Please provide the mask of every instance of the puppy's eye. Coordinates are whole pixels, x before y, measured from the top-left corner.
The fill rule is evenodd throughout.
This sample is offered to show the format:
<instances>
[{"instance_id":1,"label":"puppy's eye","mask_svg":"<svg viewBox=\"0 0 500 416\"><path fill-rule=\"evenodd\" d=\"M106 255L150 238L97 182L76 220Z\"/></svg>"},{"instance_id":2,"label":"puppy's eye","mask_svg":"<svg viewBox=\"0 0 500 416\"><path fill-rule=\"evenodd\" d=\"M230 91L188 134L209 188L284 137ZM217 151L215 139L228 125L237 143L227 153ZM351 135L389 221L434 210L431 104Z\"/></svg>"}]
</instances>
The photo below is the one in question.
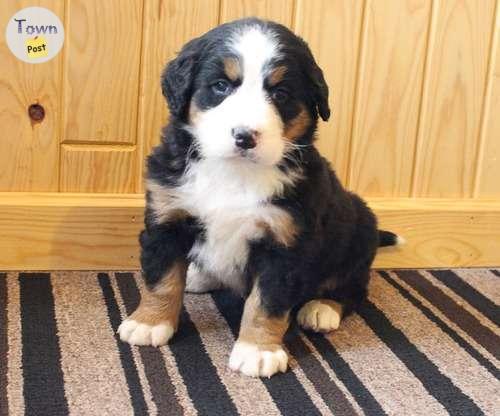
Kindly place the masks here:
<instances>
[{"instance_id":1,"label":"puppy's eye","mask_svg":"<svg viewBox=\"0 0 500 416\"><path fill-rule=\"evenodd\" d=\"M289 92L281 88L278 89L274 90L271 95L272 99L277 102L279 103L283 103L287 101L289 97Z\"/></svg>"},{"instance_id":2,"label":"puppy's eye","mask_svg":"<svg viewBox=\"0 0 500 416\"><path fill-rule=\"evenodd\" d=\"M228 81L223 80L219 80L212 84L211 86L212 90L217 94L221 95L225 95L229 94L231 90L231 86Z\"/></svg>"}]
</instances>

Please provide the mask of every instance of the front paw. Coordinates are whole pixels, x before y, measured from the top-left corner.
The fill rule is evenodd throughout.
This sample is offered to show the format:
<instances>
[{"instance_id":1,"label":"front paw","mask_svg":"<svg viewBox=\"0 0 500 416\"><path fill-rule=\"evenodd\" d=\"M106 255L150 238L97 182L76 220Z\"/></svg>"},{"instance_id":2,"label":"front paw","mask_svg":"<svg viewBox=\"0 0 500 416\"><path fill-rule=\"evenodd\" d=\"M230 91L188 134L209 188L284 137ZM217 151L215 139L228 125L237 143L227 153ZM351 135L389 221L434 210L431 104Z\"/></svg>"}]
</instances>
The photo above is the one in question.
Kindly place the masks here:
<instances>
[{"instance_id":1,"label":"front paw","mask_svg":"<svg viewBox=\"0 0 500 416\"><path fill-rule=\"evenodd\" d=\"M155 347L166 345L169 340L174 334L174 328L167 320L154 325L139 322L133 319L125 319L118 328L118 332L121 340L133 345L147 346L151 345Z\"/></svg>"},{"instance_id":2,"label":"front paw","mask_svg":"<svg viewBox=\"0 0 500 416\"><path fill-rule=\"evenodd\" d=\"M237 341L234 346L230 356L229 363L230 368L235 371L239 371L247 376L258 377L270 377L279 371L284 372L287 370L288 356L281 346L277 345L267 346L262 346L241 341Z\"/></svg>"},{"instance_id":3,"label":"front paw","mask_svg":"<svg viewBox=\"0 0 500 416\"><path fill-rule=\"evenodd\" d=\"M329 300L318 299L307 302L299 311L297 315L297 320L300 326L305 329L325 333L338 329L340 324L342 307L336 302Z\"/></svg>"}]
</instances>

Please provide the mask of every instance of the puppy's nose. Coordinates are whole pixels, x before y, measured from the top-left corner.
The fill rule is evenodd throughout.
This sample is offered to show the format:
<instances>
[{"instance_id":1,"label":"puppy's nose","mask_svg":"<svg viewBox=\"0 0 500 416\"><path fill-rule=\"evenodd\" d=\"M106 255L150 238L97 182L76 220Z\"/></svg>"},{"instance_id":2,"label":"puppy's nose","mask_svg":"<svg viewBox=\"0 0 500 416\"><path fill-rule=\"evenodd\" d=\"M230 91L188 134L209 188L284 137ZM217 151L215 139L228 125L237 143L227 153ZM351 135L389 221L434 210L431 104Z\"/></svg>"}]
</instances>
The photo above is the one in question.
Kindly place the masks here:
<instances>
[{"instance_id":1,"label":"puppy's nose","mask_svg":"<svg viewBox=\"0 0 500 416\"><path fill-rule=\"evenodd\" d=\"M256 141L258 134L258 132L245 127L232 128L231 132L234 138L235 138L235 142L236 146L242 149L253 149L256 145Z\"/></svg>"}]
</instances>

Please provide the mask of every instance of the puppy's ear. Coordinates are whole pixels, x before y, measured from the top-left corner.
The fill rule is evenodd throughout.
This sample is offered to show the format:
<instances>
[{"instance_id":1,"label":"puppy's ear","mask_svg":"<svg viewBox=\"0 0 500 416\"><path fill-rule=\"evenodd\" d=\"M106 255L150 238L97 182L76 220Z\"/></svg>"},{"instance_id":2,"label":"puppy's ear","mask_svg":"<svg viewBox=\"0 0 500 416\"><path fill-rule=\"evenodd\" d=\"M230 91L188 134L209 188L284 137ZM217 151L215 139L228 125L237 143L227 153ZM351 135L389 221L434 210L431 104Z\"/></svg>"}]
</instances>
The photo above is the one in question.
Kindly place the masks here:
<instances>
[{"instance_id":1,"label":"puppy's ear","mask_svg":"<svg viewBox=\"0 0 500 416\"><path fill-rule=\"evenodd\" d=\"M329 95L329 89L324 77L323 73L319 66L313 61L311 76L314 87L314 99L320 116L325 122L329 119L331 112L329 105L328 99Z\"/></svg>"},{"instance_id":2,"label":"puppy's ear","mask_svg":"<svg viewBox=\"0 0 500 416\"><path fill-rule=\"evenodd\" d=\"M196 38L186 44L176 58L168 63L161 76L161 84L162 92L168 104L171 113L176 117L184 117L186 113L192 94L192 85L193 83L204 42L202 38Z\"/></svg>"},{"instance_id":3,"label":"puppy's ear","mask_svg":"<svg viewBox=\"0 0 500 416\"><path fill-rule=\"evenodd\" d=\"M323 72L316 62L308 45L303 39L299 37L299 48L302 52L302 57L305 73L312 85L312 99L317 110L321 118L325 121L329 119L331 112L328 101L329 93L329 89L324 77Z\"/></svg>"}]
</instances>

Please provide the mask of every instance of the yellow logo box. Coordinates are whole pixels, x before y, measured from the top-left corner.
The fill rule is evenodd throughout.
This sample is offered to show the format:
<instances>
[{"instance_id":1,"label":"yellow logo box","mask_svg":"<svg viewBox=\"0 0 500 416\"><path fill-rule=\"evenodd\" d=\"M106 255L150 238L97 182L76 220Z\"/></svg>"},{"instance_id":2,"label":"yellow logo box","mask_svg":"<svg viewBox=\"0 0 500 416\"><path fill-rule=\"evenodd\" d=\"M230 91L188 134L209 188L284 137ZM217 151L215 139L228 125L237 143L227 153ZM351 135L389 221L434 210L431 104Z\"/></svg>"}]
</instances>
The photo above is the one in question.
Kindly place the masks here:
<instances>
[{"instance_id":1,"label":"yellow logo box","mask_svg":"<svg viewBox=\"0 0 500 416\"><path fill-rule=\"evenodd\" d=\"M43 36L37 36L31 39L30 38L26 39L25 43L27 55L29 58L33 58L44 57L48 55L48 48L46 40Z\"/></svg>"}]
</instances>

